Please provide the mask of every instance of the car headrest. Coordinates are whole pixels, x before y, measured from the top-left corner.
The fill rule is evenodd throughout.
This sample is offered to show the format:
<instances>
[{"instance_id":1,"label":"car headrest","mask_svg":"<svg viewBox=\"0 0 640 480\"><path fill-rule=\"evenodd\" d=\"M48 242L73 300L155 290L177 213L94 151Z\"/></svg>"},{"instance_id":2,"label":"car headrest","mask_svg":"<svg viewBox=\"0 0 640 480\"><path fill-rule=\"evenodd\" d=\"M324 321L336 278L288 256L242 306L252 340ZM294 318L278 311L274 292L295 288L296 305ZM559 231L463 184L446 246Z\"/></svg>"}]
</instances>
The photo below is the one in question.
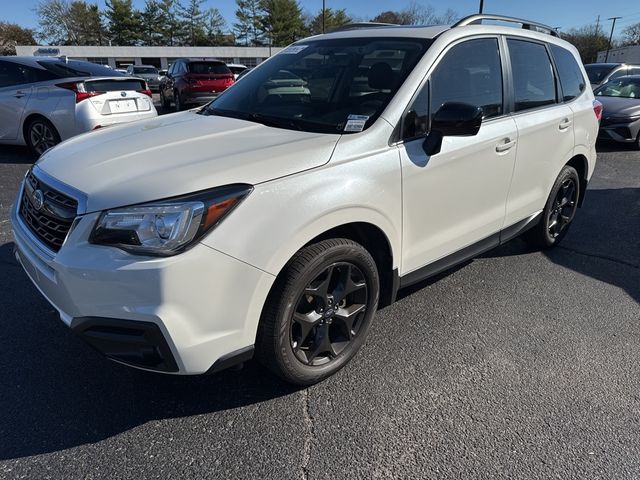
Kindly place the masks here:
<instances>
[{"instance_id":1,"label":"car headrest","mask_svg":"<svg viewBox=\"0 0 640 480\"><path fill-rule=\"evenodd\" d=\"M394 73L390 65L384 62L378 62L371 66L368 73L368 84L370 88L379 90L392 89L394 82Z\"/></svg>"}]
</instances>

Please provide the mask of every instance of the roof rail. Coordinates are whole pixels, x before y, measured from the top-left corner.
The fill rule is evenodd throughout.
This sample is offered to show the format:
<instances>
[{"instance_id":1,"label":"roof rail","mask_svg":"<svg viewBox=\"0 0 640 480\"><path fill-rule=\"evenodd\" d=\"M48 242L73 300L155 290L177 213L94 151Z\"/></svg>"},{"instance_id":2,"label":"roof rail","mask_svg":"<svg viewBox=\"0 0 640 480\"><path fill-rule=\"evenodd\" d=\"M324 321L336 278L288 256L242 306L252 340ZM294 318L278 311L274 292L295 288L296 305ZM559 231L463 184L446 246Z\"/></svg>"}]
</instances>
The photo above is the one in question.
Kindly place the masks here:
<instances>
[{"instance_id":1,"label":"roof rail","mask_svg":"<svg viewBox=\"0 0 640 480\"><path fill-rule=\"evenodd\" d=\"M355 23L348 23L331 30L329 33L354 30L360 29L385 27L398 26L397 24L386 23L374 22L357 22Z\"/></svg>"},{"instance_id":2,"label":"roof rail","mask_svg":"<svg viewBox=\"0 0 640 480\"><path fill-rule=\"evenodd\" d=\"M513 17L489 14L475 14L466 17L460 20L452 26L452 28L469 25L476 25L481 24L485 20L501 21L501 22L522 24L521 29L536 31L557 37L561 37L555 28L539 23Z\"/></svg>"}]
</instances>

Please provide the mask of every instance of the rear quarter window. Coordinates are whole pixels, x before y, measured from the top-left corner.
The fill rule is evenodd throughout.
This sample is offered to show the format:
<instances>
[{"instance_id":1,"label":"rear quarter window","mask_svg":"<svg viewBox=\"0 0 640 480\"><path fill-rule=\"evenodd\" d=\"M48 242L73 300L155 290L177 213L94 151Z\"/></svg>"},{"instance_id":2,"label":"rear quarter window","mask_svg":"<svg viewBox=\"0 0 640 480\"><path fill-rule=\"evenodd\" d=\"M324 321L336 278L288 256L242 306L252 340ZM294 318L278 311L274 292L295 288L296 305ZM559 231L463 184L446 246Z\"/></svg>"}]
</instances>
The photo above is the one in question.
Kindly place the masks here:
<instances>
[{"instance_id":1,"label":"rear quarter window","mask_svg":"<svg viewBox=\"0 0 640 480\"><path fill-rule=\"evenodd\" d=\"M524 40L508 39L509 54L511 63L515 97L515 110L519 111L546 106L556 103L556 82L551 62L545 45Z\"/></svg>"},{"instance_id":2,"label":"rear quarter window","mask_svg":"<svg viewBox=\"0 0 640 480\"><path fill-rule=\"evenodd\" d=\"M563 101L569 101L579 96L586 89L586 81L583 76L582 72L573 54L568 50L562 47L552 44L550 46L555 62L561 84L563 97Z\"/></svg>"}]
</instances>

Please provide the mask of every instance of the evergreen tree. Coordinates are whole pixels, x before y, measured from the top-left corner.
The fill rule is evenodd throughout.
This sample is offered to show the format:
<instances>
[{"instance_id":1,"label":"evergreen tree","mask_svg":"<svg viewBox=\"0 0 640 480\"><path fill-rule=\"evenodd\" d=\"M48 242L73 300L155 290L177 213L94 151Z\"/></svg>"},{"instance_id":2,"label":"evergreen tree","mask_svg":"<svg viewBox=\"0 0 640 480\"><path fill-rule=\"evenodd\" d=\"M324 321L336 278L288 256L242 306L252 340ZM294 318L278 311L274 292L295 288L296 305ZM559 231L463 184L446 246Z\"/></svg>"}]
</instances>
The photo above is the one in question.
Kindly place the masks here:
<instances>
[{"instance_id":1,"label":"evergreen tree","mask_svg":"<svg viewBox=\"0 0 640 480\"><path fill-rule=\"evenodd\" d=\"M159 1L157 0L146 0L144 9L141 13L142 27L142 32L141 39L143 44L148 46L163 45L163 37L164 21Z\"/></svg>"},{"instance_id":2,"label":"evergreen tree","mask_svg":"<svg viewBox=\"0 0 640 480\"><path fill-rule=\"evenodd\" d=\"M325 8L324 21L325 32L329 32L334 29L351 22L352 21L345 9L334 10L330 8ZM323 33L323 20L322 9L318 14L310 20L307 27L310 34L315 35Z\"/></svg>"},{"instance_id":3,"label":"evergreen tree","mask_svg":"<svg viewBox=\"0 0 640 480\"><path fill-rule=\"evenodd\" d=\"M207 19L206 13L201 8L205 0L189 0L186 6L178 3L178 10L181 22L183 44L193 46L202 45L207 43L206 27Z\"/></svg>"},{"instance_id":4,"label":"evergreen tree","mask_svg":"<svg viewBox=\"0 0 640 480\"><path fill-rule=\"evenodd\" d=\"M162 45L173 46L177 44L180 31L180 21L178 13L178 9L176 0L158 0L159 16L160 16L161 34L159 42Z\"/></svg>"},{"instance_id":5,"label":"evergreen tree","mask_svg":"<svg viewBox=\"0 0 640 480\"><path fill-rule=\"evenodd\" d=\"M108 29L112 45L129 46L138 44L142 35L140 26L142 22L140 12L133 9L132 0L106 0L106 5L105 16L108 22Z\"/></svg>"},{"instance_id":6,"label":"evergreen tree","mask_svg":"<svg viewBox=\"0 0 640 480\"><path fill-rule=\"evenodd\" d=\"M261 0L261 8L263 12L261 19L261 30L264 34L274 46L285 46L303 37L308 33L305 26L300 6L296 0Z\"/></svg>"},{"instance_id":7,"label":"evergreen tree","mask_svg":"<svg viewBox=\"0 0 640 480\"><path fill-rule=\"evenodd\" d=\"M260 29L261 25L261 19L262 13L260 0L236 0L237 8L235 13L236 21L233 26L234 31L238 40L238 43L246 46L259 45L263 43Z\"/></svg>"},{"instance_id":8,"label":"evergreen tree","mask_svg":"<svg viewBox=\"0 0 640 480\"><path fill-rule=\"evenodd\" d=\"M206 28L207 44L212 46L219 45L224 42L224 29L226 25L226 21L217 8L211 8L206 13Z\"/></svg>"}]
</instances>

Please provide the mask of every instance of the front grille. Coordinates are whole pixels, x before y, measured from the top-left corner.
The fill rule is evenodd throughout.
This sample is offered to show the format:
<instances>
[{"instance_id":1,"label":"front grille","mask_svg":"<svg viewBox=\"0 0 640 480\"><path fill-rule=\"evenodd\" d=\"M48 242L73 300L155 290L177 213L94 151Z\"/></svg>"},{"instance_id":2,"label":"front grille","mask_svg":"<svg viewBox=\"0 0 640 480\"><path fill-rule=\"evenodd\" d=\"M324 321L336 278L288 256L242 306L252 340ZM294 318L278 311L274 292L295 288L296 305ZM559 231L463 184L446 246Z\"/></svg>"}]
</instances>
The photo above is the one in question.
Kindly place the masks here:
<instances>
[{"instance_id":1,"label":"front grille","mask_svg":"<svg viewBox=\"0 0 640 480\"><path fill-rule=\"evenodd\" d=\"M77 214L77 201L50 187L36 178L31 171L27 174L20 205L20 215L27 226L47 247L56 252L60 249L66 237ZM35 199L40 195L37 191L41 192L41 198Z\"/></svg>"}]
</instances>

